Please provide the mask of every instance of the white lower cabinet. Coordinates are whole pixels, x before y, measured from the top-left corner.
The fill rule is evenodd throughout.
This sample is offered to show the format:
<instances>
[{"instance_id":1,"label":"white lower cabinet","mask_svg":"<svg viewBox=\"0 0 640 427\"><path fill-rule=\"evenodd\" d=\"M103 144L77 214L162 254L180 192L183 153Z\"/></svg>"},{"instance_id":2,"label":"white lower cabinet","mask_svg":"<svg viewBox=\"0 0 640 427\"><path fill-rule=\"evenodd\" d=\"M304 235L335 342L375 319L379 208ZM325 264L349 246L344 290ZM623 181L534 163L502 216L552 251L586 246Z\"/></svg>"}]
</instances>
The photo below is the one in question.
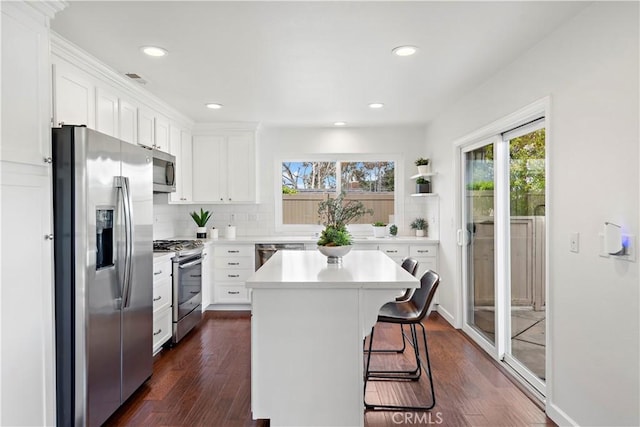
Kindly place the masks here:
<instances>
[{"instance_id":1,"label":"white lower cabinet","mask_svg":"<svg viewBox=\"0 0 640 427\"><path fill-rule=\"evenodd\" d=\"M249 304L251 301L251 296L249 291L245 286L245 281L253 274L255 266L254 255L254 244L249 245L230 245L218 246L214 248L214 266L213 289L211 293L215 304Z\"/></svg>"},{"instance_id":2,"label":"white lower cabinet","mask_svg":"<svg viewBox=\"0 0 640 427\"><path fill-rule=\"evenodd\" d=\"M154 262L153 301L153 354L155 354L161 349L162 345L170 339L172 334L172 319L171 315L172 305L172 275L171 273L172 265L170 257L163 257L161 261Z\"/></svg>"}]
</instances>

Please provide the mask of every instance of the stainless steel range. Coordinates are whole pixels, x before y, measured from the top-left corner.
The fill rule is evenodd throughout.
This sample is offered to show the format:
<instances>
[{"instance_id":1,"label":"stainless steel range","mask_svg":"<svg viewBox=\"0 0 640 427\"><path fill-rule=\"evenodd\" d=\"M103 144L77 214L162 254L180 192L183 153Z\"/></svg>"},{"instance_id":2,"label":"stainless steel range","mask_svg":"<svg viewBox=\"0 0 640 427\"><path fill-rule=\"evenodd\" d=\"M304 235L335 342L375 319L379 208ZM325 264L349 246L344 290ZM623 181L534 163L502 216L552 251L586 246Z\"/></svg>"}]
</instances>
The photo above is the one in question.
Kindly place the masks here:
<instances>
[{"instance_id":1,"label":"stainless steel range","mask_svg":"<svg viewBox=\"0 0 640 427\"><path fill-rule=\"evenodd\" d=\"M176 256L172 258L172 294L173 306L172 310L173 330L171 343L176 344L194 327L198 324L202 317L202 277L203 243L198 240L159 240L154 242L154 252L175 252Z\"/></svg>"}]
</instances>

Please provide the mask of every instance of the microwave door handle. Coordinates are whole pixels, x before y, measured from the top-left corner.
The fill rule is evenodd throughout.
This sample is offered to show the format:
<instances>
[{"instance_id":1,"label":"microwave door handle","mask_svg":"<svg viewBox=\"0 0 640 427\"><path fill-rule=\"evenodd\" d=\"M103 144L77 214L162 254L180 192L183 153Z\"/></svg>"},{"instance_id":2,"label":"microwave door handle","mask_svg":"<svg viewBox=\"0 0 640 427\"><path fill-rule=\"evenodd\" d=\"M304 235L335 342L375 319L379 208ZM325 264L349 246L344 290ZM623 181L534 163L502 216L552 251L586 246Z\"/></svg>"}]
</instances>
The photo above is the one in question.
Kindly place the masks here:
<instances>
[{"instance_id":1,"label":"microwave door handle","mask_svg":"<svg viewBox=\"0 0 640 427\"><path fill-rule=\"evenodd\" d=\"M168 162L165 169L165 174L166 184L171 186L175 185L175 166L173 162Z\"/></svg>"}]
</instances>

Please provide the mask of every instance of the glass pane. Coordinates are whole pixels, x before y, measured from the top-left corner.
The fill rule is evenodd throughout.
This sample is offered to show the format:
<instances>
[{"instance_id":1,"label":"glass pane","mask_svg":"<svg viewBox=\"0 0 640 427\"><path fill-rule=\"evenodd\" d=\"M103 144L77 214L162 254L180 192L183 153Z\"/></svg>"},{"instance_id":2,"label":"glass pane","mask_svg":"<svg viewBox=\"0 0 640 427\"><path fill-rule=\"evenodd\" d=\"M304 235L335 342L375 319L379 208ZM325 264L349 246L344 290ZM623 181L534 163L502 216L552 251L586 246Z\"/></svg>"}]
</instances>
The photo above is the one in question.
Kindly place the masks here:
<instances>
[{"instance_id":1,"label":"glass pane","mask_svg":"<svg viewBox=\"0 0 640 427\"><path fill-rule=\"evenodd\" d=\"M545 129L540 129L509 141L510 167L510 208L511 222L510 226L511 264L511 354L541 379L545 380L545 225Z\"/></svg>"},{"instance_id":2,"label":"glass pane","mask_svg":"<svg viewBox=\"0 0 640 427\"><path fill-rule=\"evenodd\" d=\"M282 206L283 224L319 224L319 218L317 213L318 203L326 198L327 194L336 195L336 162L282 162Z\"/></svg>"},{"instance_id":3,"label":"glass pane","mask_svg":"<svg viewBox=\"0 0 640 427\"><path fill-rule=\"evenodd\" d=\"M467 230L471 240L467 248L467 276L468 304L467 323L484 336L491 342L495 344L495 305L494 272L494 158L493 143L469 152L465 153L465 189Z\"/></svg>"},{"instance_id":4,"label":"glass pane","mask_svg":"<svg viewBox=\"0 0 640 427\"><path fill-rule=\"evenodd\" d=\"M341 162L341 189L347 193L346 200L357 200L362 202L366 208L373 208L374 216L366 215L353 224L367 224L380 221L387 224L391 215L394 215L395 183L395 162Z\"/></svg>"}]
</instances>

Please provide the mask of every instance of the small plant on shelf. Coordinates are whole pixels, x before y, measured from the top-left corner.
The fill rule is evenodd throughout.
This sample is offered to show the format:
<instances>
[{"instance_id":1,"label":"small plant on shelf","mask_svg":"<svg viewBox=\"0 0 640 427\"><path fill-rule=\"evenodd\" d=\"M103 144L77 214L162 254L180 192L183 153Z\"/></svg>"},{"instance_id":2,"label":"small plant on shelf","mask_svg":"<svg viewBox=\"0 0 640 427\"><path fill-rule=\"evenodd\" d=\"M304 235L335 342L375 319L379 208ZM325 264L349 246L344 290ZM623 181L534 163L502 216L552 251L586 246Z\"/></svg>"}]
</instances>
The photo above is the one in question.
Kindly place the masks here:
<instances>
[{"instance_id":1,"label":"small plant on shelf","mask_svg":"<svg viewBox=\"0 0 640 427\"><path fill-rule=\"evenodd\" d=\"M396 236L398 232L398 228L395 224L390 226L389 231L392 236Z\"/></svg>"},{"instance_id":2,"label":"small plant on shelf","mask_svg":"<svg viewBox=\"0 0 640 427\"><path fill-rule=\"evenodd\" d=\"M371 224L375 227L387 227L385 226L388 225L383 222L378 221Z\"/></svg>"},{"instance_id":3,"label":"small plant on shelf","mask_svg":"<svg viewBox=\"0 0 640 427\"><path fill-rule=\"evenodd\" d=\"M373 225L373 229L374 237L379 238L385 237L387 224L383 223L385 222L378 221L371 224Z\"/></svg>"},{"instance_id":4,"label":"small plant on shelf","mask_svg":"<svg viewBox=\"0 0 640 427\"><path fill-rule=\"evenodd\" d=\"M430 173L430 159L420 158L415 161L415 163L418 168L418 172L420 175L424 175Z\"/></svg>"},{"instance_id":5,"label":"small plant on shelf","mask_svg":"<svg viewBox=\"0 0 640 427\"><path fill-rule=\"evenodd\" d=\"M196 233L196 238L207 238L206 226L207 222L208 222L212 215L210 211L204 211L201 207L200 214L196 211L190 213L190 215L198 227Z\"/></svg>"},{"instance_id":6,"label":"small plant on shelf","mask_svg":"<svg viewBox=\"0 0 640 427\"><path fill-rule=\"evenodd\" d=\"M430 182L426 179L422 177L418 177L416 180L416 193L430 193L431 191L431 186Z\"/></svg>"},{"instance_id":7,"label":"small plant on shelf","mask_svg":"<svg viewBox=\"0 0 640 427\"><path fill-rule=\"evenodd\" d=\"M427 229L428 229L428 225L427 221L423 218L416 218L410 225L411 229L416 230L416 236L418 237L422 237L424 236Z\"/></svg>"}]
</instances>

